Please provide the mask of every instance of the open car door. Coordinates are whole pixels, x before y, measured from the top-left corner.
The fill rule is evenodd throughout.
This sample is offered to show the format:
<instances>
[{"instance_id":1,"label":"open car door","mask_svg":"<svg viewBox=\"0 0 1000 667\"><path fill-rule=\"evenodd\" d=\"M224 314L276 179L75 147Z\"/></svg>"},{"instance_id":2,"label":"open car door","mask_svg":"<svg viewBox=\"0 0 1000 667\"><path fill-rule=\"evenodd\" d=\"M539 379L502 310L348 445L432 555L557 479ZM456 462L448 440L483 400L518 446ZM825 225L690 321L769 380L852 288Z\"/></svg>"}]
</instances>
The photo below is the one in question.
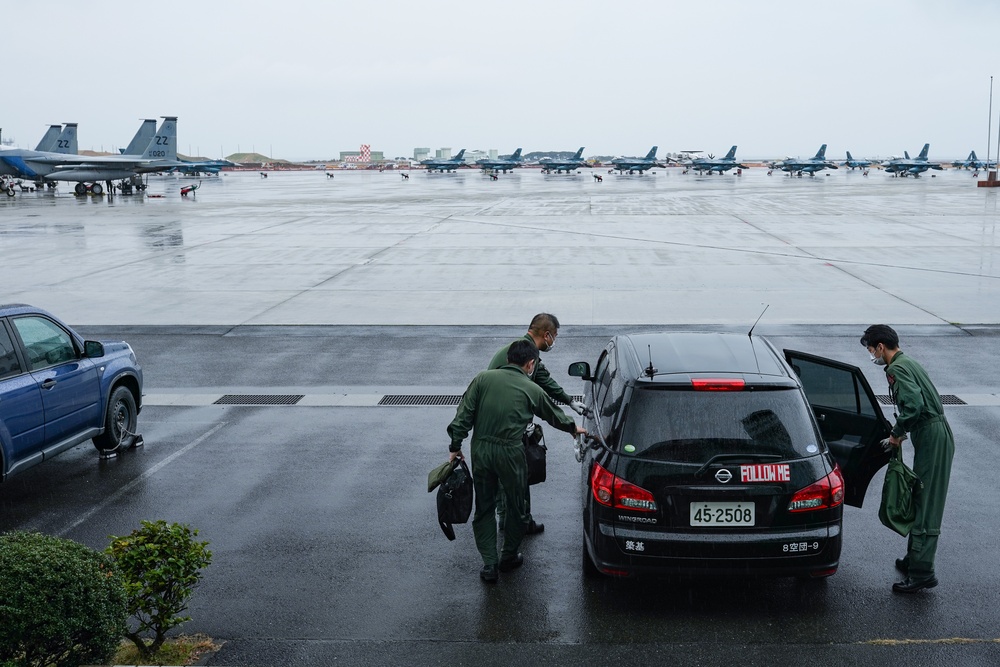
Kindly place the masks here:
<instances>
[{"instance_id":1,"label":"open car door","mask_svg":"<svg viewBox=\"0 0 1000 667\"><path fill-rule=\"evenodd\" d=\"M891 454L882 450L880 441L889 435L891 425L885 417L872 389L859 368L829 359L791 350L784 350L785 358L799 377L816 419L821 433L840 468L845 480L845 503L861 508L871 479L880 468L888 463Z\"/></svg>"}]
</instances>

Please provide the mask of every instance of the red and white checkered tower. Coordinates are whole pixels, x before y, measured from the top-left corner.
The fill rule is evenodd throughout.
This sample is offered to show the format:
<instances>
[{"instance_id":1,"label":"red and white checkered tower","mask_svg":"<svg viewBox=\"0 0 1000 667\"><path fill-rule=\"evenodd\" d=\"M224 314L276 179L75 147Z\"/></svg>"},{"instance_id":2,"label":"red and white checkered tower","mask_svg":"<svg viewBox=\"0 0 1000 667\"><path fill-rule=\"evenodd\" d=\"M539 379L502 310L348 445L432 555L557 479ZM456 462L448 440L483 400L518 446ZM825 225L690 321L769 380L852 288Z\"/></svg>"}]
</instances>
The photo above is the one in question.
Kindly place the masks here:
<instances>
[{"instance_id":1,"label":"red and white checkered tower","mask_svg":"<svg viewBox=\"0 0 1000 667\"><path fill-rule=\"evenodd\" d=\"M370 145L364 144L360 146L360 162L367 163L371 161L371 152Z\"/></svg>"}]
</instances>

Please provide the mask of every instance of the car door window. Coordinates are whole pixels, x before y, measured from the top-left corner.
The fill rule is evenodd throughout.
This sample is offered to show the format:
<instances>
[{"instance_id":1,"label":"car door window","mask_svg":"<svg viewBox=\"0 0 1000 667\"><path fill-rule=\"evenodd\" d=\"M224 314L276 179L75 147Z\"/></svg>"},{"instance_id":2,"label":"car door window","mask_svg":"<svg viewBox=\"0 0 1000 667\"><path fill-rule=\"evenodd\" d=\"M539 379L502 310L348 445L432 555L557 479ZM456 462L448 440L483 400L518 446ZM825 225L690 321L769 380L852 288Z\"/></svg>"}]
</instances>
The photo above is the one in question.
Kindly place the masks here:
<instances>
[{"instance_id":1,"label":"car door window","mask_svg":"<svg viewBox=\"0 0 1000 667\"><path fill-rule=\"evenodd\" d=\"M865 400L864 393L855 375L850 369L834 367L807 359L800 358L795 360L794 367L811 402L816 405L861 415L876 416L871 401Z\"/></svg>"},{"instance_id":2,"label":"car door window","mask_svg":"<svg viewBox=\"0 0 1000 667\"><path fill-rule=\"evenodd\" d=\"M611 378L612 372L611 365L614 354L613 349L609 349L602 356L598 363L598 367L595 376L595 383L594 392L595 402L594 404L598 414L602 414L600 408L605 400L611 384Z\"/></svg>"},{"instance_id":3,"label":"car door window","mask_svg":"<svg viewBox=\"0 0 1000 667\"><path fill-rule=\"evenodd\" d=\"M77 358L77 353L71 336L54 322L45 318L33 316L14 318L12 321L27 353L30 370L34 371L57 365Z\"/></svg>"},{"instance_id":4,"label":"car door window","mask_svg":"<svg viewBox=\"0 0 1000 667\"><path fill-rule=\"evenodd\" d=\"M0 379L13 376L19 375L22 371L17 355L15 351L13 342L2 321L0 321Z\"/></svg>"}]
</instances>

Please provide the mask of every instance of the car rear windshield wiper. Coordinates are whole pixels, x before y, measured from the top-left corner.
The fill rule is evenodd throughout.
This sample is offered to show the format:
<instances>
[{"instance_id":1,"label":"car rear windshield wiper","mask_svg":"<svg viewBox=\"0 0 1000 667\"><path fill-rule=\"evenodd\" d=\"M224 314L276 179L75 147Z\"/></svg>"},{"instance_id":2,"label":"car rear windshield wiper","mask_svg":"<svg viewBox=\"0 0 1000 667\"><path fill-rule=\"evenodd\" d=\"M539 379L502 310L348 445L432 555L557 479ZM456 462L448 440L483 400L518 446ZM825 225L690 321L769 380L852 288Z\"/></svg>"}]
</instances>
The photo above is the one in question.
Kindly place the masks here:
<instances>
[{"instance_id":1,"label":"car rear windshield wiper","mask_svg":"<svg viewBox=\"0 0 1000 667\"><path fill-rule=\"evenodd\" d=\"M771 454L761 454L745 453L743 454L719 454L712 457L695 473L695 477L701 477L713 463L723 460L734 460L747 459L755 461L769 461L780 460L784 458L783 456Z\"/></svg>"}]
</instances>

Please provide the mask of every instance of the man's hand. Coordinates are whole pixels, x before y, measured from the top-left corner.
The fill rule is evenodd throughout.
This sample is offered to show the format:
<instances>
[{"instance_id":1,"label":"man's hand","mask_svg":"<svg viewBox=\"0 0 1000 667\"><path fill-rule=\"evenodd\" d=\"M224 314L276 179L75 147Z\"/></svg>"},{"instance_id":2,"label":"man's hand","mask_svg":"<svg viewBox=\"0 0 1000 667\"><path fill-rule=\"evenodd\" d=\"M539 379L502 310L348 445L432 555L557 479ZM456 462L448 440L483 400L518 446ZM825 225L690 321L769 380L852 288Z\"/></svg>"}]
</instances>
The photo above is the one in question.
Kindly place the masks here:
<instances>
[{"instance_id":1,"label":"man's hand","mask_svg":"<svg viewBox=\"0 0 1000 667\"><path fill-rule=\"evenodd\" d=\"M900 447L902 443L902 439L898 438L891 434L888 438L883 439L880 443L884 451L889 452L891 449Z\"/></svg>"},{"instance_id":2,"label":"man's hand","mask_svg":"<svg viewBox=\"0 0 1000 667\"><path fill-rule=\"evenodd\" d=\"M461 450L458 451L450 452L450 456L449 461L453 461L457 459L464 459L464 457L461 451Z\"/></svg>"},{"instance_id":3,"label":"man's hand","mask_svg":"<svg viewBox=\"0 0 1000 667\"><path fill-rule=\"evenodd\" d=\"M587 435L587 433L586 429L581 426L576 426L575 435Z\"/></svg>"},{"instance_id":4,"label":"man's hand","mask_svg":"<svg viewBox=\"0 0 1000 667\"><path fill-rule=\"evenodd\" d=\"M586 409L585 404L579 401L573 400L570 403L570 408L580 415L584 415Z\"/></svg>"}]
</instances>

